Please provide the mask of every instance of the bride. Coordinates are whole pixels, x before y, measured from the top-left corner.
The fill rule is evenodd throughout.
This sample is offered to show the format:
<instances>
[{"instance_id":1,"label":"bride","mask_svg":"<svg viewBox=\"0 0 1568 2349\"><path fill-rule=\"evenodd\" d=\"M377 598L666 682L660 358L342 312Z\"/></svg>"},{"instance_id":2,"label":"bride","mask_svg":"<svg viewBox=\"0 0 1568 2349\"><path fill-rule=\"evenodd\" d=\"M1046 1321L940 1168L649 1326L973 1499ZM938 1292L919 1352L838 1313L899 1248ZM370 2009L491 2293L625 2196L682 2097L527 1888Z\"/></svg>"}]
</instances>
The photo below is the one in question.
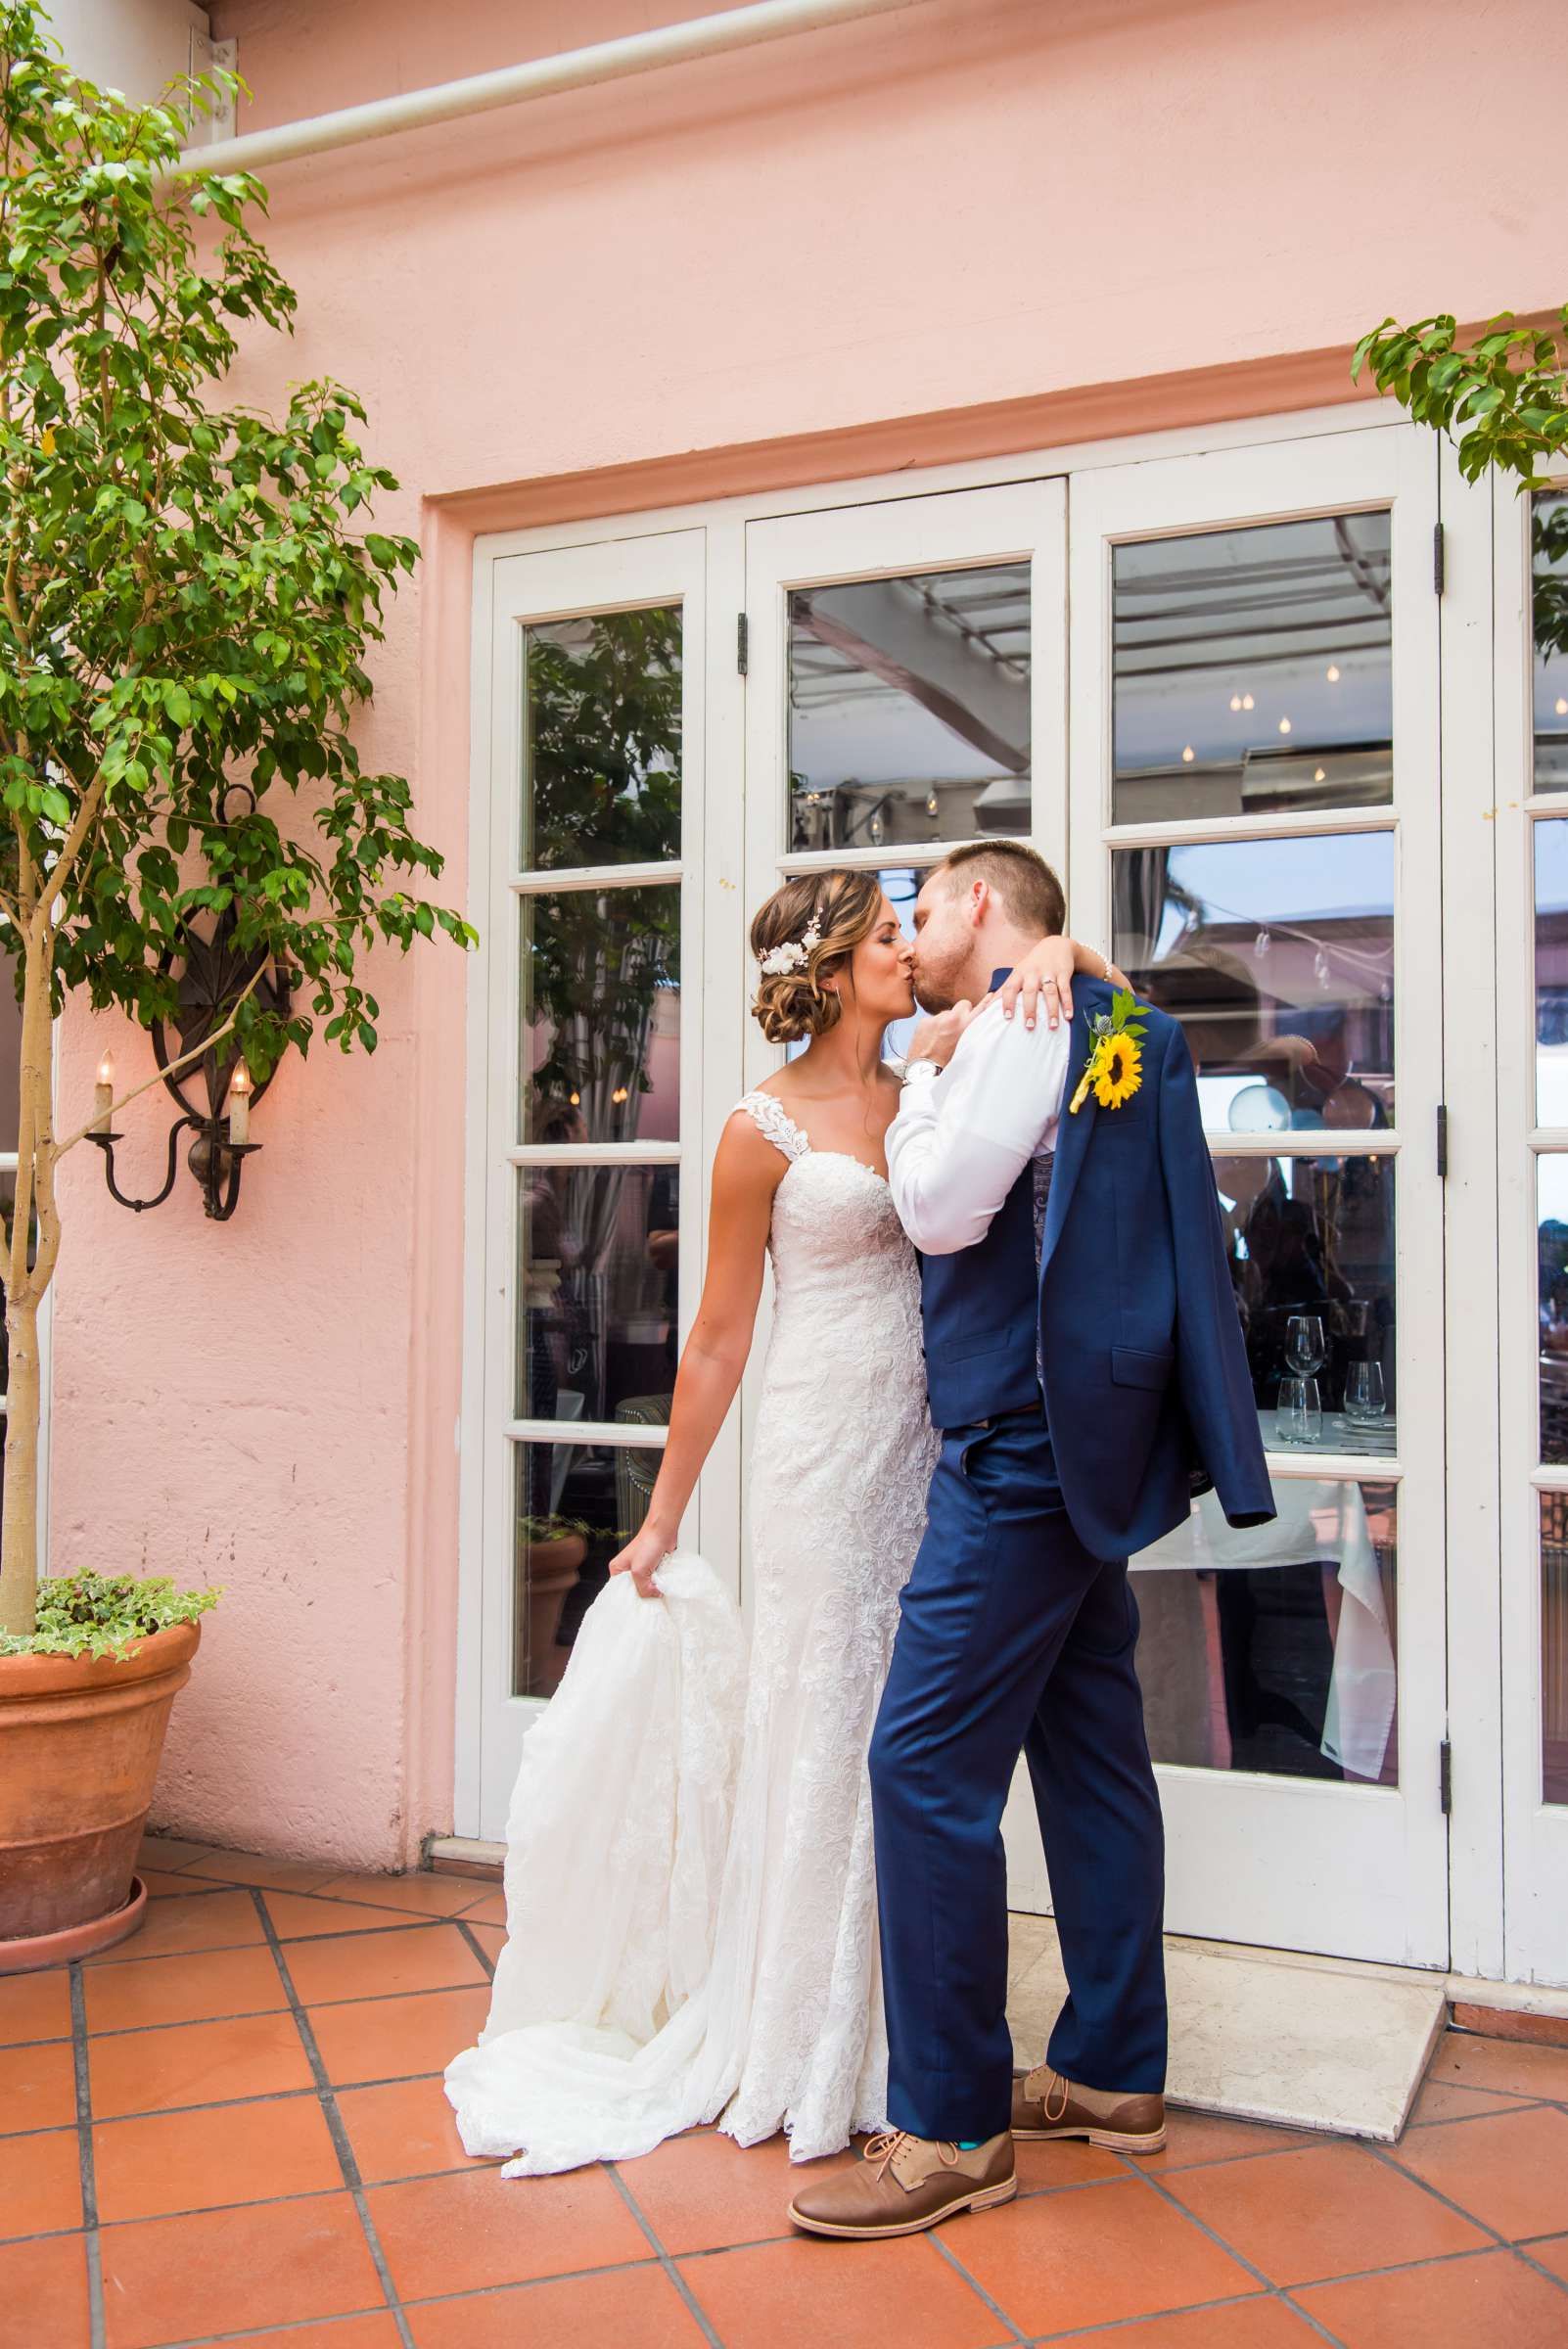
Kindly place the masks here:
<instances>
[{"instance_id":1,"label":"bride","mask_svg":"<svg viewBox=\"0 0 1568 2349\"><path fill-rule=\"evenodd\" d=\"M884 2128L887 2054L879 1970L867 1749L898 1623L899 1596L918 1547L936 1444L927 1409L916 1264L887 1189L884 1136L900 1098L899 1074L883 1059L884 1030L914 1011L912 949L874 873L841 870L790 879L758 911L750 938L761 974L754 1010L769 1042L807 1048L731 1113L715 1157L706 1285L674 1385L668 1444L645 1522L611 1564L612 1583L585 1616L563 1685L526 1743L508 1829L508 1927L484 2033L447 2068L447 2090L469 2153L511 2156L507 2176L644 2154L665 2138L712 2119L744 2145L787 2130L796 2162L841 2151L853 2134ZM748 1660L733 1606L702 1560L675 1551L681 1518L745 1370L767 1257L776 1294L749 1475L754 1627ZM1025 1017L1071 1015L1070 973L1102 963L1062 938L1043 941L1020 969Z\"/></svg>"}]
</instances>

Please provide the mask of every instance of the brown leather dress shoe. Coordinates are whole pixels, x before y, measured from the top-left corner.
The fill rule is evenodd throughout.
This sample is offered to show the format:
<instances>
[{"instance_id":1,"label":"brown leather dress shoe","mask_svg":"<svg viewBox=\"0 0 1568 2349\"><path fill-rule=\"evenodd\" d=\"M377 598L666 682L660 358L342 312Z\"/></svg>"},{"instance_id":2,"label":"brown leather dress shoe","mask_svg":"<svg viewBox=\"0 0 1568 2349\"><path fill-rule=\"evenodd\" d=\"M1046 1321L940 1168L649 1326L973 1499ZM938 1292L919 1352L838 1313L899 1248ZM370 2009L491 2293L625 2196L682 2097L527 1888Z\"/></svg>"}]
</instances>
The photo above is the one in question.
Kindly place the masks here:
<instances>
[{"instance_id":1,"label":"brown leather dress shoe","mask_svg":"<svg viewBox=\"0 0 1568 2349\"><path fill-rule=\"evenodd\" d=\"M1080 2139L1110 2149L1132 2153L1151 2153L1162 2148L1166 2141L1164 2096L1157 2094L1130 2095L1087 2089L1068 2081L1044 2064L1013 2080L1012 2134L1022 2140Z\"/></svg>"},{"instance_id":2,"label":"brown leather dress shoe","mask_svg":"<svg viewBox=\"0 0 1568 2349\"><path fill-rule=\"evenodd\" d=\"M800 2229L825 2236L871 2239L901 2235L929 2229L958 2212L990 2208L1011 2200L1017 2193L1011 2137L1006 2131L964 2152L950 2142L927 2141L899 2131L868 2140L863 2160L847 2165L802 2188L790 2205L789 2216Z\"/></svg>"}]
</instances>

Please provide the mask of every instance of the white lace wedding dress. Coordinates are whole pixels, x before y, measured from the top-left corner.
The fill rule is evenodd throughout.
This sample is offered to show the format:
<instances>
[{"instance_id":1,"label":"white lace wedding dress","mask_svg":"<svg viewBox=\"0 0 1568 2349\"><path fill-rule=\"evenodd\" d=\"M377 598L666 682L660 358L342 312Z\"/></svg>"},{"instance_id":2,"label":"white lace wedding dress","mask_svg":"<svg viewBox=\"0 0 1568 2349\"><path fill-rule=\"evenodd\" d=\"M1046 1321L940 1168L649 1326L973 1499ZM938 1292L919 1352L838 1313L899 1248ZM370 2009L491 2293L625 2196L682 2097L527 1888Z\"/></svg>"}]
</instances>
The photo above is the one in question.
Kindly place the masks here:
<instances>
[{"instance_id":1,"label":"white lace wedding dress","mask_svg":"<svg viewBox=\"0 0 1568 2349\"><path fill-rule=\"evenodd\" d=\"M744 2145L787 2129L794 2160L839 2151L854 2132L884 2127L887 2052L880 1990L867 1748L898 1622L898 1598L918 1547L935 1444L926 1405L916 1267L884 1179L851 1156L813 1150L771 1094L757 1092L740 1105L791 1162L775 1193L769 1241L776 1299L749 1474L754 1630L748 1661L733 1606L702 1560L682 1554L660 1569L663 1604L644 1601L622 1576L589 1608L550 1712L527 1739L508 1829L508 1933L482 2040L450 2064L445 2083L469 2153L509 2156L508 2177L643 2154L668 2136L714 2118Z\"/></svg>"}]
</instances>

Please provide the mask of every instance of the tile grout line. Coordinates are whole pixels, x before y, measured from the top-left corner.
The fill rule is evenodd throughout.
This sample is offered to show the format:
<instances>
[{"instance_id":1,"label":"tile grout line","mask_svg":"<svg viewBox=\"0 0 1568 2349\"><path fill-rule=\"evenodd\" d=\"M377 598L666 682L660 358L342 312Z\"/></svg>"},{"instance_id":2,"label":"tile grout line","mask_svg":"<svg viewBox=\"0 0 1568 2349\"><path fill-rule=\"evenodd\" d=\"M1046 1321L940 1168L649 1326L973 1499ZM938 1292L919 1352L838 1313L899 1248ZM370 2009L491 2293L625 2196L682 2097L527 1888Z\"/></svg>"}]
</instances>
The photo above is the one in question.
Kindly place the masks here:
<instances>
[{"instance_id":1,"label":"tile grout line","mask_svg":"<svg viewBox=\"0 0 1568 2349\"><path fill-rule=\"evenodd\" d=\"M439 1880L450 1882L466 1881L483 1885L470 1902L461 1904L451 1912L423 1910L399 1911L394 1904L368 1903L363 1895L327 1892L326 1885L347 1878L378 1884L430 1876L436 1880L431 1870L405 1870L402 1877L372 1873L359 1880L352 1869L342 1869L322 1874L320 1882L312 1885L264 1885L224 1874L194 1874L195 1862L186 1862L182 1867L169 1867L149 1860L144 1865L158 1873L181 1876L182 1881L201 1891L238 1890L247 1892L271 1891L295 1897L375 1906L388 1906L394 1914L416 1914L426 1919L463 1912L501 1888L501 1880L448 1877ZM151 1898L176 1898L184 1894L151 1894ZM138 1872L145 1872L141 1858L136 1863Z\"/></svg>"},{"instance_id":2,"label":"tile grout line","mask_svg":"<svg viewBox=\"0 0 1568 2349\"><path fill-rule=\"evenodd\" d=\"M485 1970L486 1978L493 1982L495 1966L479 1941L472 1927L462 1918L455 1918L451 1920Z\"/></svg>"},{"instance_id":3,"label":"tile grout line","mask_svg":"<svg viewBox=\"0 0 1568 2349\"><path fill-rule=\"evenodd\" d=\"M410 1912L393 1912L383 1926L352 1926L335 1932L329 1925L320 1931L286 1936L286 1947L310 1947L326 1940L349 1940L370 1942L393 1932L452 1925L462 1930L467 1920L460 1916L431 1916ZM265 1946L260 1939L239 1942L199 1943L184 1948L136 1954L133 1940L122 1945L127 1955L93 1960L89 1970L111 1975L128 1965L154 1965L197 1958L231 1955ZM219 1891L244 1891L259 1894L266 1888L219 1887Z\"/></svg>"},{"instance_id":4,"label":"tile grout line","mask_svg":"<svg viewBox=\"0 0 1568 2349\"><path fill-rule=\"evenodd\" d=\"M1027 2349L1054 2349L1057 2342L1105 2338L1152 2324L1165 2324L1172 2319L1230 2308L1255 2308L1267 2299L1283 2297L1281 2293L1228 2295L1220 2299L1188 2303L1155 2313L1104 2320L1088 2325L1028 2337ZM1334 2349L1346 2349L1336 2336L1324 2334L1334 2345ZM1291 2314L1306 2315L1292 2308Z\"/></svg>"},{"instance_id":5,"label":"tile grout line","mask_svg":"<svg viewBox=\"0 0 1568 2349\"><path fill-rule=\"evenodd\" d=\"M104 2349L106 2325L97 2195L85 1987L79 1962L68 1967L72 2023L71 2033L82 2220L83 2251L87 2275L91 2349Z\"/></svg>"},{"instance_id":6,"label":"tile grout line","mask_svg":"<svg viewBox=\"0 0 1568 2349\"><path fill-rule=\"evenodd\" d=\"M1134 2172L1171 2207L1189 2221L1230 2259L1256 2279L1269 2297L1282 2300L1285 2287L1278 2285L1238 2249L1166 2188L1158 2179L1145 2172ZM1307 2310L1295 2310L1298 2315L1336 2349L1344 2349L1344 2343Z\"/></svg>"},{"instance_id":7,"label":"tile grout line","mask_svg":"<svg viewBox=\"0 0 1568 2349\"><path fill-rule=\"evenodd\" d=\"M1514 2254L1530 2268L1568 2294L1568 2278L1561 2277L1532 2257L1522 2246L1413 2171L1407 2168L1382 2146L1369 2145L1368 2149L1382 2165L1422 2189L1441 2205L1492 2238L1493 2245Z\"/></svg>"},{"instance_id":8,"label":"tile grout line","mask_svg":"<svg viewBox=\"0 0 1568 2349\"><path fill-rule=\"evenodd\" d=\"M354 2204L372 2260L404 2349L417 2348L370 2210L357 2162L306 2010L299 1998L284 1953L259 1889L250 1888L302 2045L317 2085L318 2095L346 2186Z\"/></svg>"},{"instance_id":9,"label":"tile grout line","mask_svg":"<svg viewBox=\"0 0 1568 2349\"><path fill-rule=\"evenodd\" d=\"M207 2024L260 2019L268 2015L288 2013L286 2002L273 2006L241 2008L230 2012L186 2017L111 2029L101 2029L94 2035L99 2039L127 2039L153 2031L201 2027ZM428 1990L370 1993L354 1999L322 1999L313 2004L326 2009L385 2003L398 1999L453 1996L486 1987L484 1983L469 1982L445 1985ZM26 2046L64 2044L64 2034L52 2041L17 2044ZM269 1946L263 1942L245 1946L256 1952ZM12 2050L0 2046L0 2057ZM204 1955L227 1954L208 1952Z\"/></svg>"},{"instance_id":10,"label":"tile grout line","mask_svg":"<svg viewBox=\"0 0 1568 2349\"><path fill-rule=\"evenodd\" d=\"M687 2308L712 2349L725 2349L721 2339L673 2258L666 2249L615 2162L602 2164L604 2172L618 2190L653 2250L664 2273Z\"/></svg>"},{"instance_id":11,"label":"tile grout line","mask_svg":"<svg viewBox=\"0 0 1568 2349\"><path fill-rule=\"evenodd\" d=\"M932 2229L928 2234L933 2247L974 2292L1003 2326L1008 2337L1013 2343L1026 2344L1029 2337L985 2287L976 2279L958 2256L942 2237L940 2229Z\"/></svg>"},{"instance_id":12,"label":"tile grout line","mask_svg":"<svg viewBox=\"0 0 1568 2349\"><path fill-rule=\"evenodd\" d=\"M389 2313L384 2309L346 2311L335 2317L291 2320L278 2325L199 2336L185 2336L174 2342L160 2345L160 2349L223 2349L223 2345L238 2341L247 2343L258 2339L277 2342L280 2349L288 2349L289 2337L337 2326L346 2326L367 2318Z\"/></svg>"}]
</instances>

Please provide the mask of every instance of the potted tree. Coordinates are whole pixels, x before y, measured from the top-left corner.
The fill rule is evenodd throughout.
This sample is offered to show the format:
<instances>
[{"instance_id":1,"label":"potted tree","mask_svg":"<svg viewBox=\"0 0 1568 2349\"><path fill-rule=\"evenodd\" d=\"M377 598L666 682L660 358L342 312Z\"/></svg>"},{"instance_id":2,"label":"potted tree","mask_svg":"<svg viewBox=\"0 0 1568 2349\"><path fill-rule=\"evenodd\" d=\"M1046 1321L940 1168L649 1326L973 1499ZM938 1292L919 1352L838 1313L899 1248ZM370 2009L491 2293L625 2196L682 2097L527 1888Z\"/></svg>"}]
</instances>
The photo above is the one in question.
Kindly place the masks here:
<instances>
[{"instance_id":1,"label":"potted tree","mask_svg":"<svg viewBox=\"0 0 1568 2349\"><path fill-rule=\"evenodd\" d=\"M123 1106L105 1084L91 1114L53 1102L52 1023L71 994L150 1024L176 1016L182 971L198 954L224 978L186 1060L202 1064L213 1112L197 1144L222 1174L245 1137L222 1108L318 1033L345 1050L376 1048L378 1009L361 968L369 948L436 935L473 943L464 920L403 885L439 872L441 858L411 830L407 782L362 771L349 732L387 587L417 559L411 538L363 527L394 480L360 451L361 403L330 380L300 384L276 420L219 400L242 329L287 331L296 302L248 222L265 200L253 178L180 163L191 115L211 103L213 84L176 84L161 105L141 108L71 75L28 0L0 0L0 944L11 960L22 1016L18 1175L1 1264L9 1366L0 1589L0 1972L104 1945L133 1925L132 1867L172 1697L186 1676L208 1594L76 1576L37 1588L38 1320L62 1249L59 1162Z\"/></svg>"}]
</instances>

